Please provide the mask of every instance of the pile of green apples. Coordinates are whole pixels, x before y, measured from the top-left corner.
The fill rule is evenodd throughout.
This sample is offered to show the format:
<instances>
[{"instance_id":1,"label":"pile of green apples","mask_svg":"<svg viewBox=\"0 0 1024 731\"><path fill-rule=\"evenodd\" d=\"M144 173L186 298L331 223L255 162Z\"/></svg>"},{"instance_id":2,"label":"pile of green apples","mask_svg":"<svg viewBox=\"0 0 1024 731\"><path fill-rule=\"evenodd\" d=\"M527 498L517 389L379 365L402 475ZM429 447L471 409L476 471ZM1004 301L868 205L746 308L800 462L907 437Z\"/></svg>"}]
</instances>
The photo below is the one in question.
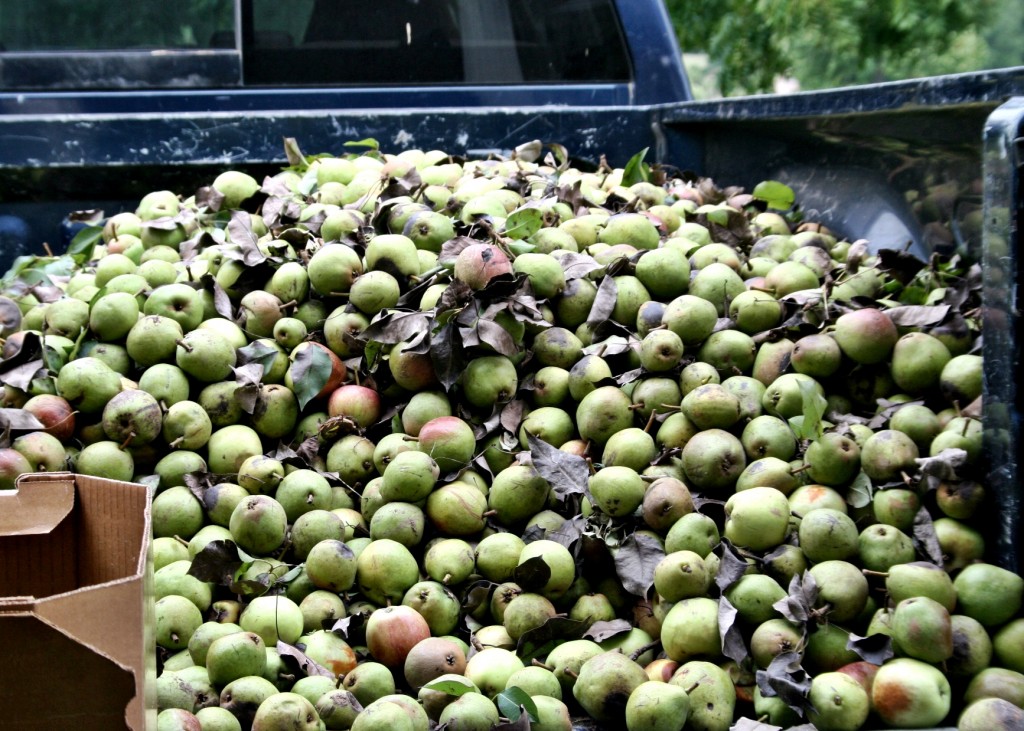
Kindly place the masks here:
<instances>
[{"instance_id":1,"label":"pile of green apples","mask_svg":"<svg viewBox=\"0 0 1024 731\"><path fill-rule=\"evenodd\" d=\"M823 731L958 724L963 731L1024 728L1024 582L986 551L986 528L998 519L983 478L980 270L965 256L933 256L927 261L838 237L803 217L788 186L768 180L747 192L646 164L640 153L623 168L574 166L563 147L532 142L501 158L465 160L434 150L384 154L369 140L358 153L309 156L287 141L289 168L260 182L241 170L225 171L192 195L151 191L132 212L74 214L86 224L63 255L20 258L2 281L0 489L27 472L64 470L151 485L159 730L353 729L359 731L594 728L669 731L813 727Z\"/></svg>"}]
</instances>

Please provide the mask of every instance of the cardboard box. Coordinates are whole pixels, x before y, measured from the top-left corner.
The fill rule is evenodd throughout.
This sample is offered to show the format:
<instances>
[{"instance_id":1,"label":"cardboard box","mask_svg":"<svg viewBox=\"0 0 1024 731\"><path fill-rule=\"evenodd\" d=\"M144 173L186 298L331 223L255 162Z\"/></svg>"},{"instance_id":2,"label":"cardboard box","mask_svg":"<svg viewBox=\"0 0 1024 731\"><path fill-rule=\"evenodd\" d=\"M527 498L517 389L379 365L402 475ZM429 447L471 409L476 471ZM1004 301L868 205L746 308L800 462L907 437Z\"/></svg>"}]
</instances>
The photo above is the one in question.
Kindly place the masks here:
<instances>
[{"instance_id":1,"label":"cardboard box","mask_svg":"<svg viewBox=\"0 0 1024 731\"><path fill-rule=\"evenodd\" d=\"M66 473L23 475L15 491L0 491L0 727L5 729L144 730L156 727L155 658L152 630L151 490L145 486Z\"/></svg>"}]
</instances>

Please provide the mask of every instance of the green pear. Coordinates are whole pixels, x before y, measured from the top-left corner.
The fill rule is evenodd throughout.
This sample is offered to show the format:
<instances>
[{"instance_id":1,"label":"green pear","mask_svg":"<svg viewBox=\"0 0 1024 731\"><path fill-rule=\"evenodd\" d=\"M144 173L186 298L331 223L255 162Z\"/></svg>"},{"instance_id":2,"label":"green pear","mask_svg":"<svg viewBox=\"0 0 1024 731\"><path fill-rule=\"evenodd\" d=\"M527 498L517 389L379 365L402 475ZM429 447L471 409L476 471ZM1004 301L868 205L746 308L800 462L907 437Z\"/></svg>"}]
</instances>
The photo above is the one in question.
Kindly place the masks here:
<instances>
[{"instance_id":1,"label":"green pear","mask_svg":"<svg viewBox=\"0 0 1024 731\"><path fill-rule=\"evenodd\" d=\"M755 551L763 551L781 544L789 531L790 517L789 501L784 493L772 487L754 487L731 495L725 506L726 518L724 536L738 546L748 548Z\"/></svg>"},{"instance_id":2,"label":"green pear","mask_svg":"<svg viewBox=\"0 0 1024 731\"><path fill-rule=\"evenodd\" d=\"M875 523L863 529L858 538L858 556L862 565L872 571L885 572L895 565L913 561L917 555L912 539L899 529L882 523Z\"/></svg>"},{"instance_id":3,"label":"green pear","mask_svg":"<svg viewBox=\"0 0 1024 731\"><path fill-rule=\"evenodd\" d=\"M496 706L487 696L476 692L469 692L460 696L444 708L437 720L446 728L463 731L486 731L499 723L499 714Z\"/></svg>"},{"instance_id":4,"label":"green pear","mask_svg":"<svg viewBox=\"0 0 1024 731\"><path fill-rule=\"evenodd\" d=\"M953 656L953 637L952 622L949 611L936 601L927 597L912 597L902 600L897 604L892 617L892 634L896 647L905 655L937 665Z\"/></svg>"},{"instance_id":5,"label":"green pear","mask_svg":"<svg viewBox=\"0 0 1024 731\"><path fill-rule=\"evenodd\" d=\"M626 727L631 731L646 729L652 731L681 731L685 725L689 711L689 698L685 690L677 686L662 682L648 681L636 687L630 695L626 705Z\"/></svg>"},{"instance_id":6,"label":"green pear","mask_svg":"<svg viewBox=\"0 0 1024 731\"><path fill-rule=\"evenodd\" d=\"M825 672L812 677L808 699L810 706L807 719L820 731L857 731L866 721L872 706L868 694L858 681L846 674L839 672Z\"/></svg>"},{"instance_id":7,"label":"green pear","mask_svg":"<svg viewBox=\"0 0 1024 731\"><path fill-rule=\"evenodd\" d=\"M964 709L959 718L957 724L958 731L1005 731L1024 727L1024 710L1017 706L1001 698L986 698L971 703Z\"/></svg>"},{"instance_id":8,"label":"green pear","mask_svg":"<svg viewBox=\"0 0 1024 731\"><path fill-rule=\"evenodd\" d=\"M685 689L689 698L690 709L688 716L688 725L695 729L703 729L707 731L728 731L733 722L737 697L736 689L728 673L713 663L699 660L692 660L682 665L671 679L669 684Z\"/></svg>"},{"instance_id":9,"label":"green pear","mask_svg":"<svg viewBox=\"0 0 1024 731\"><path fill-rule=\"evenodd\" d=\"M213 640L206 649L205 662L212 684L222 687L239 678L252 675L263 675L267 658L264 640L256 633L242 630L239 626L236 631L224 635Z\"/></svg>"},{"instance_id":10,"label":"green pear","mask_svg":"<svg viewBox=\"0 0 1024 731\"><path fill-rule=\"evenodd\" d=\"M721 653L721 648L718 627L718 601L705 597L695 597L682 600L672 606L662 624L661 640L668 657L678 662L684 662L695 657L718 657Z\"/></svg>"},{"instance_id":11,"label":"green pear","mask_svg":"<svg viewBox=\"0 0 1024 731\"><path fill-rule=\"evenodd\" d=\"M964 693L963 701L966 705L983 698L994 697L1005 699L1019 707L1024 707L1024 674L1007 668L995 667L988 667L981 670L971 678Z\"/></svg>"},{"instance_id":12,"label":"green pear","mask_svg":"<svg viewBox=\"0 0 1024 731\"><path fill-rule=\"evenodd\" d=\"M867 580L854 564L841 560L826 560L812 566L809 570L819 588L817 606L828 608L828 615L832 621L843 623L851 620L861 614L867 601L869 588Z\"/></svg>"},{"instance_id":13,"label":"green pear","mask_svg":"<svg viewBox=\"0 0 1024 731\"><path fill-rule=\"evenodd\" d=\"M648 681L646 674L638 664L620 652L610 651L595 656L583 663L573 690L573 695L590 717L601 723L622 724L626 719L626 708L631 694L641 685Z\"/></svg>"},{"instance_id":14,"label":"green pear","mask_svg":"<svg viewBox=\"0 0 1024 731\"><path fill-rule=\"evenodd\" d=\"M872 685L871 701L874 711L883 722L894 727L923 728L940 725L950 711L951 693L949 682L939 669L922 661L909 658L897 658L886 663L880 667Z\"/></svg>"},{"instance_id":15,"label":"green pear","mask_svg":"<svg viewBox=\"0 0 1024 731\"><path fill-rule=\"evenodd\" d=\"M724 593L737 611L740 620L750 626L758 626L778 615L773 605L787 595L786 590L772 577L762 574L748 574L743 576Z\"/></svg>"},{"instance_id":16,"label":"green pear","mask_svg":"<svg viewBox=\"0 0 1024 731\"><path fill-rule=\"evenodd\" d=\"M1021 600L1024 582L1019 575L1002 568L988 563L974 563L962 569L953 581L953 586L956 591L958 611L977 620L986 627L995 627L1003 624L1016 616L1021 606Z\"/></svg>"},{"instance_id":17,"label":"green pear","mask_svg":"<svg viewBox=\"0 0 1024 731\"><path fill-rule=\"evenodd\" d=\"M670 602L677 602L685 598L705 596L713 577L709 575L702 556L690 550L680 550L668 554L655 566L654 579L655 589L660 597Z\"/></svg>"},{"instance_id":18,"label":"green pear","mask_svg":"<svg viewBox=\"0 0 1024 731\"><path fill-rule=\"evenodd\" d=\"M891 566L885 581L886 590L894 603L916 596L924 596L934 599L952 613L957 602L957 594L951 578L942 568L928 562L916 561L909 563Z\"/></svg>"},{"instance_id":19,"label":"green pear","mask_svg":"<svg viewBox=\"0 0 1024 731\"><path fill-rule=\"evenodd\" d=\"M897 329L891 318L880 309L866 308L843 314L836 320L834 334L835 339L845 356L856 363L867 364L876 364L888 359L899 337Z\"/></svg>"}]
</instances>

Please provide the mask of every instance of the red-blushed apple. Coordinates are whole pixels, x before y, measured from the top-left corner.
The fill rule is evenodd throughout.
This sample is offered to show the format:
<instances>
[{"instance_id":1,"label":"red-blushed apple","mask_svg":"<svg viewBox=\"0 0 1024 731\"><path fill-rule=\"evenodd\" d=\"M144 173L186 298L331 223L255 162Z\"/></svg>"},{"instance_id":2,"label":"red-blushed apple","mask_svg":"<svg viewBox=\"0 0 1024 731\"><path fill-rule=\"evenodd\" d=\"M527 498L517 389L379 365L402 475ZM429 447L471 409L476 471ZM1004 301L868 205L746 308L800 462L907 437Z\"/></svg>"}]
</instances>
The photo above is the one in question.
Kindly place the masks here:
<instances>
[{"instance_id":1,"label":"red-blushed apple","mask_svg":"<svg viewBox=\"0 0 1024 731\"><path fill-rule=\"evenodd\" d=\"M366 386L354 384L345 384L334 390L330 395L328 401L328 412L331 417L344 417L352 420L360 428L365 429L374 424L379 420L381 413L381 400L379 394L373 389Z\"/></svg>"},{"instance_id":2,"label":"red-blushed apple","mask_svg":"<svg viewBox=\"0 0 1024 731\"><path fill-rule=\"evenodd\" d=\"M74 433L75 425L75 412L67 400L58 395L48 394L40 394L30 398L22 408L37 418L44 426L44 431L63 441L69 440Z\"/></svg>"},{"instance_id":3,"label":"red-blushed apple","mask_svg":"<svg viewBox=\"0 0 1024 731\"><path fill-rule=\"evenodd\" d=\"M391 668L398 668L402 667L411 649L419 642L431 636L430 629L426 621L415 609L402 605L379 608L371 614L366 625L366 645L374 659Z\"/></svg>"},{"instance_id":4,"label":"red-blushed apple","mask_svg":"<svg viewBox=\"0 0 1024 731\"><path fill-rule=\"evenodd\" d=\"M482 289L495 277L512 272L512 265L508 258L502 250L491 244L479 243L470 245L461 251L456 258L454 266L454 273L456 278L464 282L473 289Z\"/></svg>"}]
</instances>

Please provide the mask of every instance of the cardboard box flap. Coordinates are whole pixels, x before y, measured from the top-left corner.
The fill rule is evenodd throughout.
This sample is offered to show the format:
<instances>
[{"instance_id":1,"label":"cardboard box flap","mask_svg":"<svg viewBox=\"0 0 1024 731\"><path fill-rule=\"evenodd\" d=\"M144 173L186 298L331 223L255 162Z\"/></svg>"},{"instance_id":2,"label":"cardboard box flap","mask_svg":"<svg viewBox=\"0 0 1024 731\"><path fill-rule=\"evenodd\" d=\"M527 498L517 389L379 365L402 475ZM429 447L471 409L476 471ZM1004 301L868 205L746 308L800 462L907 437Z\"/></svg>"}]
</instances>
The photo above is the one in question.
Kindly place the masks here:
<instances>
[{"instance_id":1,"label":"cardboard box flap","mask_svg":"<svg viewBox=\"0 0 1024 731\"><path fill-rule=\"evenodd\" d=\"M37 479L38 475L25 475L19 478L15 491L0 491L0 535L36 535L50 533L71 513L75 503L75 489L73 476L69 473L48 473L45 480Z\"/></svg>"},{"instance_id":2,"label":"cardboard box flap","mask_svg":"<svg viewBox=\"0 0 1024 731\"><path fill-rule=\"evenodd\" d=\"M97 585L37 601L34 613L65 634L125 667L138 667L141 659L138 639L143 633L144 609L139 588L140 579L127 579L103 585ZM117 632L111 632L110 612L117 612Z\"/></svg>"},{"instance_id":3,"label":"cardboard box flap","mask_svg":"<svg viewBox=\"0 0 1024 731\"><path fill-rule=\"evenodd\" d=\"M18 660L0 664L0 707L3 711L2 728L23 731L111 731L130 728L136 731L146 730L136 678L131 671L69 638L37 616L7 617L0 621L0 642L10 657ZM131 723L126 717L126 712L134 713Z\"/></svg>"}]
</instances>

